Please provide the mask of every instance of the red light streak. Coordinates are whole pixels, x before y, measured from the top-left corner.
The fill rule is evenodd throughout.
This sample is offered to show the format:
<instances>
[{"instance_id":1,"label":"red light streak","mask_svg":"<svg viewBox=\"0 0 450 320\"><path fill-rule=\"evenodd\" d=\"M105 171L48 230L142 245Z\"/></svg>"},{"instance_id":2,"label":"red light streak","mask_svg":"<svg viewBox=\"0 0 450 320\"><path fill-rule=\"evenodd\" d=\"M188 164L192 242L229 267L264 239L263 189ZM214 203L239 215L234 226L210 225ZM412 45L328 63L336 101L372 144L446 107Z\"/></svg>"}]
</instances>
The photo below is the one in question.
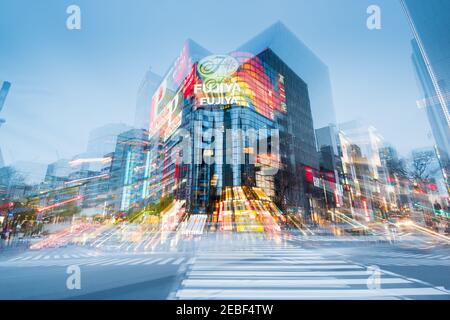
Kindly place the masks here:
<instances>
[{"instance_id":1,"label":"red light streak","mask_svg":"<svg viewBox=\"0 0 450 320\"><path fill-rule=\"evenodd\" d=\"M367 222L371 221L370 220L370 216L369 215L367 202L366 200L362 200L365 216L366 223Z\"/></svg>"},{"instance_id":2,"label":"red light streak","mask_svg":"<svg viewBox=\"0 0 450 320\"><path fill-rule=\"evenodd\" d=\"M53 204L49 206L43 207L37 209L38 213L40 213L47 210L66 204L80 200L81 200L82 197L81 196L77 196L77 197L60 202Z\"/></svg>"},{"instance_id":3,"label":"red light streak","mask_svg":"<svg viewBox=\"0 0 450 320\"><path fill-rule=\"evenodd\" d=\"M14 204L15 203L12 202L8 203L4 205L0 206L0 210L12 207Z\"/></svg>"},{"instance_id":4,"label":"red light streak","mask_svg":"<svg viewBox=\"0 0 450 320\"><path fill-rule=\"evenodd\" d=\"M334 192L336 204L336 207L340 207L341 206L340 201L339 195L337 189L335 189Z\"/></svg>"}]
</instances>

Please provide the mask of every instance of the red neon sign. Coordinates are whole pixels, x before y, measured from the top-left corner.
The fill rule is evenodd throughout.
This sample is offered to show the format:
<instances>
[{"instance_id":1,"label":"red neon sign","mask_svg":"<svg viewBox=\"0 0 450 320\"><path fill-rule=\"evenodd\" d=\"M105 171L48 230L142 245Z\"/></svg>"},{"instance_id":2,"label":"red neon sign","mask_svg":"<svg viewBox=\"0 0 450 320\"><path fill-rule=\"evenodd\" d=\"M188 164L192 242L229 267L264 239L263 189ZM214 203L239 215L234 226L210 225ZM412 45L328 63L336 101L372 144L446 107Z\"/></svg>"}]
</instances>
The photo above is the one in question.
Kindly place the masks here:
<instances>
[{"instance_id":1,"label":"red neon sign","mask_svg":"<svg viewBox=\"0 0 450 320\"><path fill-rule=\"evenodd\" d=\"M313 177L314 177L313 173L313 169L311 167L305 166L305 176L306 182L311 183L313 182Z\"/></svg>"}]
</instances>

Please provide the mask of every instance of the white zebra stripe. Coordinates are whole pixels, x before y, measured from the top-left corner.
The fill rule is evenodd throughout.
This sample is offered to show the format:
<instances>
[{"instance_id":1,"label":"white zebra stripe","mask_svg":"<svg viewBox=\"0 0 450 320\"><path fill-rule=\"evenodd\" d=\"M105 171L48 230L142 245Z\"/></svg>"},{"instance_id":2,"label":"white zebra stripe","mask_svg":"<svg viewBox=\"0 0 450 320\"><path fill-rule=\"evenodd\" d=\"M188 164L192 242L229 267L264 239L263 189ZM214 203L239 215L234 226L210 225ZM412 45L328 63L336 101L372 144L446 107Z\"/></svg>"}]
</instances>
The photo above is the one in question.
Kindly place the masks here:
<instances>
[{"instance_id":1,"label":"white zebra stripe","mask_svg":"<svg viewBox=\"0 0 450 320\"><path fill-rule=\"evenodd\" d=\"M166 259L156 264L161 265L166 264L174 259L175 258L170 258Z\"/></svg>"},{"instance_id":2,"label":"white zebra stripe","mask_svg":"<svg viewBox=\"0 0 450 320\"><path fill-rule=\"evenodd\" d=\"M117 259L110 259L109 261L101 263L100 265L103 266L113 265L114 264L123 260L124 259L119 259L115 258Z\"/></svg>"},{"instance_id":3,"label":"white zebra stripe","mask_svg":"<svg viewBox=\"0 0 450 320\"><path fill-rule=\"evenodd\" d=\"M142 258L140 259L135 262L128 264L131 265L136 265L141 264L145 262L149 261L153 258Z\"/></svg>"},{"instance_id":4,"label":"white zebra stripe","mask_svg":"<svg viewBox=\"0 0 450 320\"><path fill-rule=\"evenodd\" d=\"M173 264L177 265L182 263L184 260L184 258L182 257L180 258L179 258L172 263Z\"/></svg>"},{"instance_id":5,"label":"white zebra stripe","mask_svg":"<svg viewBox=\"0 0 450 320\"><path fill-rule=\"evenodd\" d=\"M148 262L144 263L144 265L150 265L163 259L161 258L157 258L155 259L154 259Z\"/></svg>"},{"instance_id":6,"label":"white zebra stripe","mask_svg":"<svg viewBox=\"0 0 450 320\"><path fill-rule=\"evenodd\" d=\"M396 288L392 289L376 289L372 290L366 289L351 289L319 290L268 290L258 291L254 290L210 289L182 289L176 293L176 297L183 299L271 299L275 300L280 299L362 299L377 298L384 299L387 297L402 297L447 295L442 291L432 288Z\"/></svg>"},{"instance_id":7,"label":"white zebra stripe","mask_svg":"<svg viewBox=\"0 0 450 320\"><path fill-rule=\"evenodd\" d=\"M295 277L322 277L345 276L367 276L368 274L366 270L362 271L275 271L258 271L255 270L251 271L189 271L189 277L210 277L208 276L225 277L231 276L240 277L247 277L251 276L266 277L280 277L284 278Z\"/></svg>"},{"instance_id":8,"label":"white zebra stripe","mask_svg":"<svg viewBox=\"0 0 450 320\"><path fill-rule=\"evenodd\" d=\"M79 265L92 266L98 265L102 263L110 260L110 258L99 258L101 259L96 259L92 262L87 261L83 263L82 261L82 263L78 263Z\"/></svg>"},{"instance_id":9,"label":"white zebra stripe","mask_svg":"<svg viewBox=\"0 0 450 320\"><path fill-rule=\"evenodd\" d=\"M204 288L218 287L225 288L237 288L242 287L246 288L250 287L259 288L270 288L279 287L283 288L296 287L347 287L350 285L367 285L367 278L351 279L344 278L344 279L329 278L325 279L248 279L227 279L213 278L211 279L191 279L183 280L182 284L189 287ZM402 284L411 283L410 281L400 278L380 278L380 284Z\"/></svg>"},{"instance_id":10,"label":"white zebra stripe","mask_svg":"<svg viewBox=\"0 0 450 320\"><path fill-rule=\"evenodd\" d=\"M351 264L341 265L319 265L321 266L313 265L305 265L307 266L301 265L302 266L284 265L271 266L263 265L241 265L219 266L213 266L215 265L207 266L199 265L195 264L192 268L192 270L205 270L203 271L212 270L219 270L223 269L228 270L270 270L274 268L281 270L281 269L290 270L309 270L325 269L329 270L338 269L364 269L363 267Z\"/></svg>"}]
</instances>

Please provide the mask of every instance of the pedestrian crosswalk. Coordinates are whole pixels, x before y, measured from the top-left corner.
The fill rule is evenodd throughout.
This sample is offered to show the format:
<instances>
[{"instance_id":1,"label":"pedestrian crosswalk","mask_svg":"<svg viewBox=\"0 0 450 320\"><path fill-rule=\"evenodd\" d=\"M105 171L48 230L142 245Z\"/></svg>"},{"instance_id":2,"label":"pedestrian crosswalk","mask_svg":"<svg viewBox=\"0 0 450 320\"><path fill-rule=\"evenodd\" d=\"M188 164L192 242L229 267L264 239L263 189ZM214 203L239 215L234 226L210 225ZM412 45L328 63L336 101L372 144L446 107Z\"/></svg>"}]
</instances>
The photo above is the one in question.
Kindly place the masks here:
<instances>
[{"instance_id":1,"label":"pedestrian crosswalk","mask_svg":"<svg viewBox=\"0 0 450 320\"><path fill-rule=\"evenodd\" d=\"M352 248L337 250L330 249L326 250L319 249L317 251L326 252L332 256L336 256L336 252L341 257L366 264L373 264L383 266L400 266L398 267L407 266L415 267L428 266L445 266L450 267L450 255L446 254L407 252L402 252L395 248L369 248L365 250L361 250L361 248L356 247Z\"/></svg>"},{"instance_id":2,"label":"pedestrian crosswalk","mask_svg":"<svg viewBox=\"0 0 450 320\"><path fill-rule=\"evenodd\" d=\"M22 255L8 260L9 262L20 261L36 261L52 259L53 260L59 260L57 259L67 260L71 259L88 258L94 257L97 256L92 254L66 255L62 256L58 255L39 255L25 254L27 255Z\"/></svg>"},{"instance_id":3,"label":"pedestrian crosswalk","mask_svg":"<svg viewBox=\"0 0 450 320\"><path fill-rule=\"evenodd\" d=\"M413 266L417 267L422 266L446 266L450 267L450 260L441 260L422 258L401 258L370 257L362 259L366 264L373 264L385 266Z\"/></svg>"},{"instance_id":4,"label":"pedestrian crosswalk","mask_svg":"<svg viewBox=\"0 0 450 320\"><path fill-rule=\"evenodd\" d=\"M450 255L434 254L409 253L389 252L383 251L385 252L383 252L379 254L385 257L400 258L412 258L419 259L438 260L450 260Z\"/></svg>"},{"instance_id":5,"label":"pedestrian crosswalk","mask_svg":"<svg viewBox=\"0 0 450 320\"><path fill-rule=\"evenodd\" d=\"M362 265L343 259L330 258L312 250L290 246L280 246L264 244L235 248L232 243L228 243L227 249L223 248L219 251L198 251L193 264L189 266L186 276L177 290L173 292L172 298L177 299L390 299L433 298L439 296L450 297L447 291L373 267Z\"/></svg>"},{"instance_id":6,"label":"pedestrian crosswalk","mask_svg":"<svg viewBox=\"0 0 450 320\"><path fill-rule=\"evenodd\" d=\"M29 260L34 261L38 260L59 259L70 259L89 258L96 257L102 254L100 253L94 253L72 254L62 254L64 255L56 254L39 254L33 253L29 252L31 253L26 253L13 258L8 260L9 262L18 261L27 261Z\"/></svg>"},{"instance_id":7,"label":"pedestrian crosswalk","mask_svg":"<svg viewBox=\"0 0 450 320\"><path fill-rule=\"evenodd\" d=\"M336 250L334 246L329 249L325 250L329 254L333 255L334 252L339 251L341 256L347 257L349 259L355 259L366 264L372 264L386 266L412 267L429 266L450 266L450 255L447 254L429 253L420 253L421 249L420 248L416 248L415 252L409 252L400 246L385 245L384 247L369 247L365 250L361 250L361 246L351 246L347 248L343 245L340 250ZM319 241L325 241L326 237L310 237L310 242ZM304 236L293 235L291 240L297 240L308 241ZM318 251L322 251L326 247L320 246L316 248ZM349 237L339 240L332 240L328 237L332 241L344 241ZM346 251L346 255L342 253Z\"/></svg>"},{"instance_id":8,"label":"pedestrian crosswalk","mask_svg":"<svg viewBox=\"0 0 450 320\"><path fill-rule=\"evenodd\" d=\"M417 247L420 244L426 243L430 241L434 243L436 239L425 238L420 235L415 235L407 233L400 233L395 236L395 238L389 236L385 234L350 236L352 235L338 236L338 237L332 234L326 235L320 235L316 234L312 235L306 235L290 233L286 238L286 240L294 240L300 242L330 242L334 243L345 242L366 242L399 243L411 243Z\"/></svg>"},{"instance_id":9,"label":"pedestrian crosswalk","mask_svg":"<svg viewBox=\"0 0 450 320\"><path fill-rule=\"evenodd\" d=\"M99 262L94 265L103 265L96 259L105 257L105 259L109 259L106 265L135 265L151 263L152 258L147 257L153 254L148 252L123 252L121 258L117 257L117 253L109 251L93 251L79 250L78 252L62 253L34 251L25 253L5 261L0 261L0 265L34 266L41 265L64 265L76 263L79 259L82 263L86 261ZM256 240L257 241L243 241L242 243L233 245L234 251L234 255L229 256L225 255L220 256L220 260L231 260L235 259L237 254L248 255L248 248L257 245L258 249L261 254L270 254L273 260L269 261L253 261L253 264L263 264L267 266L272 265L285 264L285 268L292 268L288 266L294 264L298 266L314 263L318 266L323 265L324 268L329 268L328 265L333 262L337 262L336 255L331 254L332 259L324 259L321 253L326 252L327 256L330 256L330 250L326 251L319 249L312 249L306 252L301 252L283 244L264 243ZM450 266L450 256L445 254L429 254L397 252L376 249L378 250L367 250L363 252L359 250L357 256L355 251L337 256L339 258L343 258L361 262L365 264L373 264L383 266ZM213 252L211 257L215 257L214 252L223 252L229 248L229 241L224 244L208 244L200 245L196 250L206 252ZM175 258L171 259L169 257L155 261L157 265L172 264L183 264L186 259L175 254ZM136 256L141 255L147 259L145 262L138 259L130 261L128 255ZM186 252L180 251L178 255L190 255ZM336 265L335 268L340 269L341 265ZM302 256L306 260L299 260Z\"/></svg>"},{"instance_id":10,"label":"pedestrian crosswalk","mask_svg":"<svg viewBox=\"0 0 450 320\"><path fill-rule=\"evenodd\" d=\"M287 240L294 240L302 242L359 242L378 241L385 240L385 237L375 236L345 236L337 237L333 235L306 235L308 236L302 235L292 235L292 234L287 237Z\"/></svg>"},{"instance_id":11,"label":"pedestrian crosswalk","mask_svg":"<svg viewBox=\"0 0 450 320\"><path fill-rule=\"evenodd\" d=\"M160 266L169 265L179 265L188 263L192 260L187 256L174 255L170 257L166 255L162 257L156 257L151 254L136 254L132 255L128 254L124 254L116 255L108 253L98 253L94 254L70 254L58 255L26 254L4 261L0 262L0 266L28 267L47 266L66 266L74 264L81 266L91 267L96 266L121 266L156 265Z\"/></svg>"}]
</instances>

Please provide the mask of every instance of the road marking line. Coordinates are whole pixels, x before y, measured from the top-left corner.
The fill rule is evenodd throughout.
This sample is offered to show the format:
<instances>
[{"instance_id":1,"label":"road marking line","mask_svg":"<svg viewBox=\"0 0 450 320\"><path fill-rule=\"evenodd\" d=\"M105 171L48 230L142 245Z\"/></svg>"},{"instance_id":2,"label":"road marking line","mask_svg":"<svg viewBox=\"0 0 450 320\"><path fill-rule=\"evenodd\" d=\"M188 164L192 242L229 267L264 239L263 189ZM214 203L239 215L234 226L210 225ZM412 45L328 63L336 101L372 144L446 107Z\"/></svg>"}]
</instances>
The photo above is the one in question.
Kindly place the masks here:
<instances>
[{"instance_id":1,"label":"road marking line","mask_svg":"<svg viewBox=\"0 0 450 320\"><path fill-rule=\"evenodd\" d=\"M135 262L128 264L131 265L135 265L142 264L142 263L150 260L153 258L141 258Z\"/></svg>"},{"instance_id":2,"label":"road marking line","mask_svg":"<svg viewBox=\"0 0 450 320\"><path fill-rule=\"evenodd\" d=\"M18 261L16 260L21 260L24 258L22 256L18 256L20 257L13 258L7 261L9 262Z\"/></svg>"},{"instance_id":3,"label":"road marking line","mask_svg":"<svg viewBox=\"0 0 450 320\"><path fill-rule=\"evenodd\" d=\"M104 262L99 265L103 266L111 265L117 262L122 261L123 258L117 258L113 259L107 260L107 262Z\"/></svg>"},{"instance_id":4,"label":"road marking line","mask_svg":"<svg viewBox=\"0 0 450 320\"><path fill-rule=\"evenodd\" d=\"M175 258L169 258L167 259L166 259L156 264L161 265L166 264Z\"/></svg>"},{"instance_id":5,"label":"road marking line","mask_svg":"<svg viewBox=\"0 0 450 320\"><path fill-rule=\"evenodd\" d=\"M92 266L101 264L102 263L110 260L110 258L99 258L101 259L97 259L92 262L87 261L87 262L82 263L78 263L78 265Z\"/></svg>"},{"instance_id":6,"label":"road marking line","mask_svg":"<svg viewBox=\"0 0 450 320\"><path fill-rule=\"evenodd\" d=\"M122 265L129 264L131 262L138 261L136 260L140 260L143 258L129 258L125 259L118 263L115 263L115 265Z\"/></svg>"},{"instance_id":7,"label":"road marking line","mask_svg":"<svg viewBox=\"0 0 450 320\"><path fill-rule=\"evenodd\" d=\"M182 263L184 260L184 258L183 257L178 259L171 264L173 264L177 265Z\"/></svg>"},{"instance_id":8,"label":"road marking line","mask_svg":"<svg viewBox=\"0 0 450 320\"><path fill-rule=\"evenodd\" d=\"M34 256L25 256L25 257L20 260L22 261L30 260L30 259Z\"/></svg>"},{"instance_id":9,"label":"road marking line","mask_svg":"<svg viewBox=\"0 0 450 320\"><path fill-rule=\"evenodd\" d=\"M246 277L250 276L283 277L312 277L343 276L367 276L368 274L366 270L362 271L259 271L254 270L250 271L189 271L189 277L193 277L222 276L233 276L240 277L238 276Z\"/></svg>"},{"instance_id":10,"label":"road marking line","mask_svg":"<svg viewBox=\"0 0 450 320\"><path fill-rule=\"evenodd\" d=\"M295 259L293 258L302 259L325 259L322 255L313 254L315 255L279 255L275 253L268 255L259 255L256 253L253 254L226 254L222 255L218 254L204 254L206 255L200 254L196 256L200 259L209 260L224 259L222 260L229 259L238 259L242 258L249 259L258 258L265 259L269 258L271 259L280 258L284 258Z\"/></svg>"},{"instance_id":11,"label":"road marking line","mask_svg":"<svg viewBox=\"0 0 450 320\"><path fill-rule=\"evenodd\" d=\"M348 261L338 260L311 260L307 261L297 260L291 261L293 260L284 260L264 261L266 260L254 261L243 260L223 261L219 260L213 261L204 261L201 259L197 259L197 263L203 265L220 265L224 264L229 265L244 265L242 264L251 265L261 265L259 264L268 265L280 265L280 263L290 264L298 264L302 265L309 264L321 264L319 265L326 264L348 264Z\"/></svg>"},{"instance_id":12,"label":"road marking line","mask_svg":"<svg viewBox=\"0 0 450 320\"><path fill-rule=\"evenodd\" d=\"M192 299L196 298L211 299L225 299L229 298L238 299L288 299L296 299L300 298L307 299L315 299L350 298L354 299L375 298L395 297L422 296L448 295L447 293L433 288L395 288L393 289L378 289L370 290L366 289L330 290L250 290L210 289L201 290L195 289L184 289L180 290L176 293L176 297L183 299Z\"/></svg>"},{"instance_id":13,"label":"road marking line","mask_svg":"<svg viewBox=\"0 0 450 320\"><path fill-rule=\"evenodd\" d=\"M158 258L154 259L148 262L144 263L144 265L150 265L163 259L164 258Z\"/></svg>"},{"instance_id":14,"label":"road marking line","mask_svg":"<svg viewBox=\"0 0 450 320\"><path fill-rule=\"evenodd\" d=\"M318 286L323 287L347 287L350 285L367 285L367 278L357 279L338 279L334 278L322 279L246 279L226 279L214 278L212 279L187 279L182 281L182 283L185 287L208 288L214 287L229 288L249 287L268 288L279 287L283 288L296 287L314 287ZM413 282L400 278L380 278L380 284L402 284L411 283Z\"/></svg>"},{"instance_id":15,"label":"road marking line","mask_svg":"<svg viewBox=\"0 0 450 320\"><path fill-rule=\"evenodd\" d=\"M209 270L232 269L237 270L235 269L250 270L269 270L292 269L299 269L297 270L308 269L364 269L366 268L361 266L355 265L321 265L319 266L315 265L307 266L301 265L303 266L285 265L272 266L256 265L243 265L221 266L204 266L195 264L192 270L205 270L205 271Z\"/></svg>"}]
</instances>

